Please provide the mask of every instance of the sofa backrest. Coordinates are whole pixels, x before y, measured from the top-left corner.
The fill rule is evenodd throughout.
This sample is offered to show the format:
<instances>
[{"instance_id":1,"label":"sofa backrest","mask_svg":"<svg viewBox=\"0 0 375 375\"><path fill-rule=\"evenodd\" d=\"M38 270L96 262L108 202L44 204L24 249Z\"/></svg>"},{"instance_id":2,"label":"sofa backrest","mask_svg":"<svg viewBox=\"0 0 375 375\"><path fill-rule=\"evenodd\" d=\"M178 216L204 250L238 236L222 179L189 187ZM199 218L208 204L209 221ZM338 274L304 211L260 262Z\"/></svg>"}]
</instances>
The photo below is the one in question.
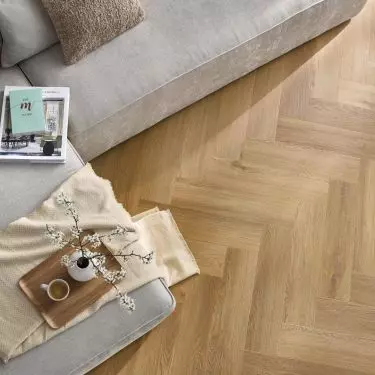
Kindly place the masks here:
<instances>
[{"instance_id":1,"label":"sofa backrest","mask_svg":"<svg viewBox=\"0 0 375 375\"><path fill-rule=\"evenodd\" d=\"M1 59L1 67L9 67L40 52L52 45L58 42L57 35L50 19L39 0L6 0L0 2L0 33L2 38Z\"/></svg>"}]
</instances>

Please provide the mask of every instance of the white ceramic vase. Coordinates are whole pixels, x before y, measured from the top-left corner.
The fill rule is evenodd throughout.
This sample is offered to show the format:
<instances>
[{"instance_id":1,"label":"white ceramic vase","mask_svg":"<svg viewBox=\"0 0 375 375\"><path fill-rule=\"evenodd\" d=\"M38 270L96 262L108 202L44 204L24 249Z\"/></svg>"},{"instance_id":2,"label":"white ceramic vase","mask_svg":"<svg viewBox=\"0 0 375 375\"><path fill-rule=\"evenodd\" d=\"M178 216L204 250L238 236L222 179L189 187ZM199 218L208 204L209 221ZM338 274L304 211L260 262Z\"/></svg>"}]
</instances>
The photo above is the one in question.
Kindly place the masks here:
<instances>
[{"instance_id":1,"label":"white ceramic vase","mask_svg":"<svg viewBox=\"0 0 375 375\"><path fill-rule=\"evenodd\" d=\"M94 278L95 278L95 271L94 267L91 262L86 258L82 262L82 253L78 250L72 254L70 258L73 264L71 267L68 267L68 272L71 277L75 280L81 282L86 282Z\"/></svg>"}]
</instances>

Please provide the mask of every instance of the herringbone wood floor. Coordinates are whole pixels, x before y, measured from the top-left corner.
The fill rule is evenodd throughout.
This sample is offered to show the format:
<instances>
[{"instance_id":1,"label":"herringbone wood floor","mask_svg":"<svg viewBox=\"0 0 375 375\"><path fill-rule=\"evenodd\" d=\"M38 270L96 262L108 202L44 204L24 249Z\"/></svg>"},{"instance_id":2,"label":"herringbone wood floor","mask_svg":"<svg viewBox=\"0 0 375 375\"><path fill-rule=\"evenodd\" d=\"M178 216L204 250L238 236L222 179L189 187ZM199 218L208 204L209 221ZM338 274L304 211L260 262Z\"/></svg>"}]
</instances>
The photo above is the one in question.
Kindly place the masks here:
<instances>
[{"instance_id":1,"label":"herringbone wood floor","mask_svg":"<svg viewBox=\"0 0 375 375\"><path fill-rule=\"evenodd\" d=\"M232 375L346 375L375 374L375 0L370 0L364 11L350 23L331 31L184 110L95 160L93 166L99 174L111 180L118 198L133 214L155 206L171 209L201 268L202 274L172 288L177 300L177 311L153 331L100 366L91 374L136 375L148 374L175 375L193 374Z\"/></svg>"}]
</instances>

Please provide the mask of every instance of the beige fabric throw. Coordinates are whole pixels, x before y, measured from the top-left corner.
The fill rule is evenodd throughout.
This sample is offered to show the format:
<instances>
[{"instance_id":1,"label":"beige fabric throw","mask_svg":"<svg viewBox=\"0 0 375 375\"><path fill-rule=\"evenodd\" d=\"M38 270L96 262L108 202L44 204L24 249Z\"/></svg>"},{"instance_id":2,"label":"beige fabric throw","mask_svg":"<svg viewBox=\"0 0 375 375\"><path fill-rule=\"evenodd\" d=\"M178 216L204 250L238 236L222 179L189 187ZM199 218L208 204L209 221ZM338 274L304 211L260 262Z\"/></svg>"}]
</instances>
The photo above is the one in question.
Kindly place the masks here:
<instances>
[{"instance_id":1,"label":"beige fabric throw","mask_svg":"<svg viewBox=\"0 0 375 375\"><path fill-rule=\"evenodd\" d=\"M92 229L101 234L108 233L118 225L134 226L136 230L135 239L128 251L136 250L138 253L145 254L151 249L155 251L156 258L153 263L146 265L132 259L124 265L128 272L127 277L118 284L122 291L130 291L161 276L169 286L200 272L169 211L151 210L132 219L122 206L116 200L110 182L97 176L88 164L65 182L60 188L33 213L10 224L6 230L0 232L0 357L4 362L42 343L89 316L107 302L115 298L114 289L104 296L88 310L81 314L67 326L57 330L51 329L19 288L18 281L22 276L57 250L44 235L46 224L55 224L61 231L68 233L72 224L71 219L66 216L63 208L57 204L56 197L62 191L74 200L79 212L81 228ZM117 251L122 248L123 242L120 238L104 244L112 251Z\"/></svg>"}]
</instances>

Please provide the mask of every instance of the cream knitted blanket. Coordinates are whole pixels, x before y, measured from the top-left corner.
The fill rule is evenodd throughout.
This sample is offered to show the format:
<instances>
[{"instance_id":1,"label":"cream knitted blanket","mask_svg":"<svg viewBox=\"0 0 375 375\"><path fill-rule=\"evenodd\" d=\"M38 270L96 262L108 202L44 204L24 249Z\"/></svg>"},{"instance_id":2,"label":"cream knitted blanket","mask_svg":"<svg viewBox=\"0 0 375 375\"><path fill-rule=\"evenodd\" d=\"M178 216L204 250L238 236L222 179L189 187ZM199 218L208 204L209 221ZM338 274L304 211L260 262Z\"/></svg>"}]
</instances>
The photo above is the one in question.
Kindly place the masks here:
<instances>
[{"instance_id":1,"label":"cream knitted blanket","mask_svg":"<svg viewBox=\"0 0 375 375\"><path fill-rule=\"evenodd\" d=\"M88 164L65 182L60 188L33 213L10 224L6 230L0 232L0 357L4 362L48 340L73 325L88 317L106 303L115 298L115 294L113 290L105 295L88 310L84 312L66 326L58 330L51 329L19 288L18 281L22 276L57 250L44 235L46 223L56 225L63 233L68 233L72 224L71 220L66 216L63 208L57 204L56 197L61 191L74 200L79 212L81 228L92 229L101 234L108 233L118 225L135 227L137 236L129 251L135 250L144 255L151 249L155 251L156 258L151 264L145 265L133 259L123 265L128 269L127 277L118 284L121 291L131 291L157 278L164 278L168 286L172 285L192 275L199 273L199 268L181 235L169 211L152 210L132 218L116 200L110 182L97 176ZM112 251L117 251L122 248L121 238L105 244Z\"/></svg>"}]
</instances>

